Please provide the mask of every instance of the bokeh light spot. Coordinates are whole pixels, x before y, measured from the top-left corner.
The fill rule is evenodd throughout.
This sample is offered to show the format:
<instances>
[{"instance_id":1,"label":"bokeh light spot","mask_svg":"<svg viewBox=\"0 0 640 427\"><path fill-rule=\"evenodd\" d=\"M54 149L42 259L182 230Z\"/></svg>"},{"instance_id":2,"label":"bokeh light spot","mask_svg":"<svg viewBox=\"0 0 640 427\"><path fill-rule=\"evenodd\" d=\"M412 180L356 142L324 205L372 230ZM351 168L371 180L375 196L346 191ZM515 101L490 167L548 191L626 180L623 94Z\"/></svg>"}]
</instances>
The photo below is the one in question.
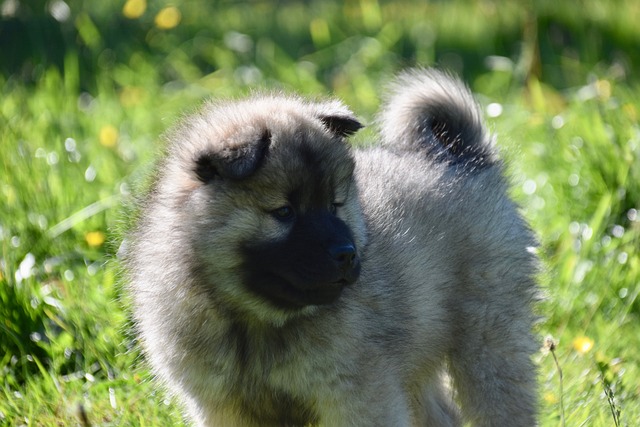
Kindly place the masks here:
<instances>
[{"instance_id":1,"label":"bokeh light spot","mask_svg":"<svg viewBox=\"0 0 640 427\"><path fill-rule=\"evenodd\" d=\"M110 125L106 125L101 128L99 134L99 141L103 146L111 148L116 146L119 135L118 130L114 126Z\"/></svg>"},{"instance_id":2,"label":"bokeh light spot","mask_svg":"<svg viewBox=\"0 0 640 427\"><path fill-rule=\"evenodd\" d=\"M122 13L126 17L130 19L136 19L142 16L146 10L147 7L146 0L128 0L123 7Z\"/></svg>"},{"instance_id":3,"label":"bokeh light spot","mask_svg":"<svg viewBox=\"0 0 640 427\"><path fill-rule=\"evenodd\" d=\"M170 6L165 8L164 8L156 15L155 20L155 25L159 28L165 30L171 29L177 26L180 22L181 18L181 13L176 7Z\"/></svg>"}]
</instances>

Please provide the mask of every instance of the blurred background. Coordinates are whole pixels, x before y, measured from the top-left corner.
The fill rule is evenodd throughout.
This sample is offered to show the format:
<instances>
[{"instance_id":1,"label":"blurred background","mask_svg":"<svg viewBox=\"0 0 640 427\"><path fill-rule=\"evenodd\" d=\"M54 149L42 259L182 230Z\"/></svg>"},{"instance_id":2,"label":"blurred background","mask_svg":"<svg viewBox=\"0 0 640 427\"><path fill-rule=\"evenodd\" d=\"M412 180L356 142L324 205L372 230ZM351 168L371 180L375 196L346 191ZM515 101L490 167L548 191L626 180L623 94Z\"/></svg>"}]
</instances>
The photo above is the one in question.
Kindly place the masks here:
<instances>
[{"instance_id":1,"label":"blurred background","mask_svg":"<svg viewBox=\"0 0 640 427\"><path fill-rule=\"evenodd\" d=\"M180 425L182 421L174 403L152 385L133 339L114 256L128 219L121 211L162 145L162 133L208 98L239 97L259 88L297 91L313 97L338 96L370 126L353 139L357 145L375 138L375 115L385 85L396 71L412 66L440 66L461 75L477 95L508 163L515 195L539 237L546 269L541 278L546 299L539 306L541 321L536 330L544 350L537 356L541 386L541 425L633 425L640 420L640 257L637 250L640 239L640 148L638 67L640 60L640 3L634 0L530 1L507 0L415 1L350 0L346 1L159 1L0 0L0 425Z\"/></svg>"},{"instance_id":2,"label":"blurred background","mask_svg":"<svg viewBox=\"0 0 640 427\"><path fill-rule=\"evenodd\" d=\"M8 83L36 84L52 69L66 75L73 73L79 91L95 95L103 78L110 77L116 89L157 84L167 85L164 90L176 90L196 84L209 96L229 86L288 85L310 92L353 92L346 87L359 84L346 78L366 72L365 82L374 81L401 67L416 64L438 64L473 79L491 70L512 71L517 85L532 75L558 89L584 85L590 73L612 73L618 78L630 78L633 64L638 63L638 6L632 1L584 1L573 3L550 1L523 2L511 1L412 1L380 2L373 0L287 2L177 1L172 2L137 0L106 2L39 0L3 0L1 7L0 41L2 48L1 72ZM354 92L358 100L370 108L374 102L371 88L364 86Z\"/></svg>"}]
</instances>

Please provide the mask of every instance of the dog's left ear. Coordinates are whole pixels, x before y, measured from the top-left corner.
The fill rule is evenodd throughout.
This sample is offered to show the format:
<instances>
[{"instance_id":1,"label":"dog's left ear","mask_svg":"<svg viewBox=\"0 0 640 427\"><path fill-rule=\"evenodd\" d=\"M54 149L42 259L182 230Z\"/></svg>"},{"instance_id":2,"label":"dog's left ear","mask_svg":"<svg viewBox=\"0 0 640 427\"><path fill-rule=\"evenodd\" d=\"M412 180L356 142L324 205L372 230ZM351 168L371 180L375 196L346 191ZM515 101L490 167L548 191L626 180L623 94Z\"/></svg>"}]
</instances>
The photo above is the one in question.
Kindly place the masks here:
<instances>
[{"instance_id":1,"label":"dog's left ear","mask_svg":"<svg viewBox=\"0 0 640 427\"><path fill-rule=\"evenodd\" d=\"M265 156L271 141L271 132L265 128L260 137L255 136L251 136L247 138L242 138L232 144L227 144L221 143L217 150L211 150L201 153L195 160L195 164L194 171L196 176L201 182L206 183L218 177L225 179L236 180L240 180L246 178L254 173L260 166Z\"/></svg>"},{"instance_id":2,"label":"dog's left ear","mask_svg":"<svg viewBox=\"0 0 640 427\"><path fill-rule=\"evenodd\" d=\"M364 126L352 116L344 115L324 115L319 117L320 119L330 131L339 136L346 137L350 136L356 132Z\"/></svg>"}]
</instances>

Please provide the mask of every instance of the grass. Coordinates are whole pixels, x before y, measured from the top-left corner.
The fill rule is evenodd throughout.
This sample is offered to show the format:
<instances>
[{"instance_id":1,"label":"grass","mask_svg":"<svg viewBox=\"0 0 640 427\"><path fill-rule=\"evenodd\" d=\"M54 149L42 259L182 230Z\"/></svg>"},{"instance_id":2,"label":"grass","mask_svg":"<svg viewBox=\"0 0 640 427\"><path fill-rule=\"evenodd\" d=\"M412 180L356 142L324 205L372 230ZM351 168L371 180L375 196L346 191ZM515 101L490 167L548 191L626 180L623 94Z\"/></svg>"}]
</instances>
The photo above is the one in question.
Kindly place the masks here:
<instances>
[{"instance_id":1,"label":"grass","mask_svg":"<svg viewBox=\"0 0 640 427\"><path fill-rule=\"evenodd\" d=\"M137 18L122 4L69 1L69 18L57 22L42 0L0 19L0 39L24 40L22 45L3 51L0 69L0 343L0 425L83 425L83 412L91 425L182 425L178 409L152 382L132 337L114 258L123 219L120 208L158 149L161 132L208 97L241 96L255 87L293 89L313 96L335 93L369 123L380 101L380 88L395 70L414 64L441 64L463 75L486 107L504 155L509 161L515 196L541 240L541 253L547 268L542 280L547 299L538 307L542 319L536 330L542 347L546 336L553 337L554 349L535 356L540 370L540 425L634 425L640 418L640 256L637 249L640 244L640 88L631 71L640 64L637 46L640 7L634 2L583 1L580 11L561 2L541 1L524 8L517 1L395 2L362 1L255 4L174 1L181 18L176 22L162 4L149 4ZM359 143L374 135L370 129L355 137ZM142 3L129 0L129 9Z\"/></svg>"}]
</instances>

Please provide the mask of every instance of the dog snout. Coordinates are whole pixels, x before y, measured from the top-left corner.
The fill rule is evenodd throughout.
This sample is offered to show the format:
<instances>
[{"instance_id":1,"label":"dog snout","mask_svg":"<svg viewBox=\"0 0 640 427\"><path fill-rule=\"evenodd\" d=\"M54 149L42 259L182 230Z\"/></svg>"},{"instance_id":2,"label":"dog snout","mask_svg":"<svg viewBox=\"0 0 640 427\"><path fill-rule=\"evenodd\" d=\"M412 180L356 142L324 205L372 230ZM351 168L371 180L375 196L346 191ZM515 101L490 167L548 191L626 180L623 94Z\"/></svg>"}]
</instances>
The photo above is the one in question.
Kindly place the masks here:
<instances>
[{"instance_id":1,"label":"dog snout","mask_svg":"<svg viewBox=\"0 0 640 427\"><path fill-rule=\"evenodd\" d=\"M352 267L356 258L356 250L353 244L344 244L342 245L337 245L330 248L329 251L332 258L337 264L341 269L347 269Z\"/></svg>"},{"instance_id":2,"label":"dog snout","mask_svg":"<svg viewBox=\"0 0 640 427\"><path fill-rule=\"evenodd\" d=\"M347 283L351 283L355 281L359 274L359 261L356 249L354 245L350 243L338 244L334 245L329 248L329 253L335 264L342 276L341 280Z\"/></svg>"}]
</instances>

